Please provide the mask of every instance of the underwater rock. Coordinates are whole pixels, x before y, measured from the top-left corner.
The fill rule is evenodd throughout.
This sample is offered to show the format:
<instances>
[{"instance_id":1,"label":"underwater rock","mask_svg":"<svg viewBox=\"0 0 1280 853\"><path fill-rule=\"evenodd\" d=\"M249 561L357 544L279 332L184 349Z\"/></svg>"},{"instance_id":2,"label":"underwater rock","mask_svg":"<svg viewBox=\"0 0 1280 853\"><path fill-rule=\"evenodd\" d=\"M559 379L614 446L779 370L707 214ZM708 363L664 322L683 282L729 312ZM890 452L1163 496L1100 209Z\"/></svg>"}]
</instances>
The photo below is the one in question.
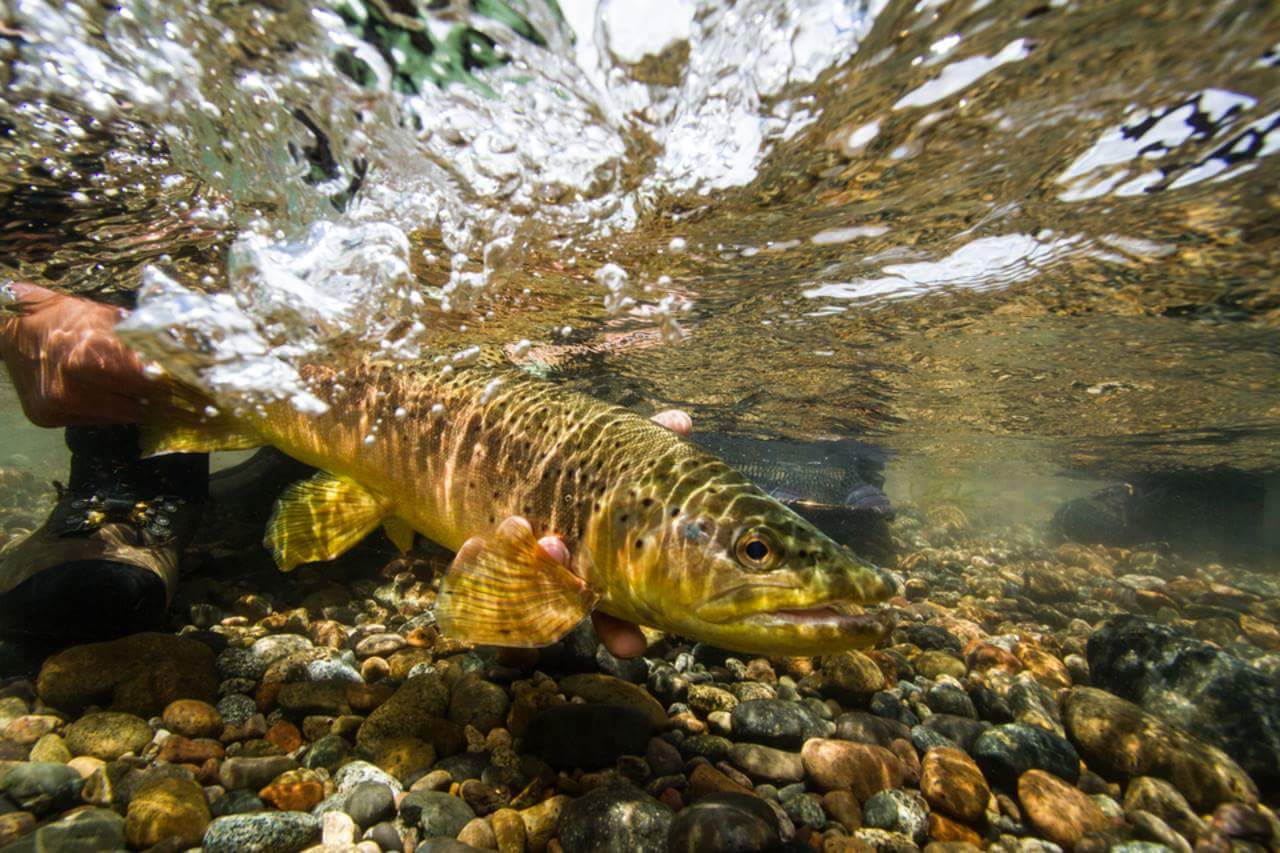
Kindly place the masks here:
<instances>
[{"instance_id":1,"label":"underwater rock","mask_svg":"<svg viewBox=\"0 0 1280 853\"><path fill-rule=\"evenodd\" d=\"M928 810L924 800L919 793L900 789L880 791L869 798L862 805L863 826L888 830L908 836L917 844L922 844L927 840L928 826Z\"/></svg>"},{"instance_id":2,"label":"underwater rock","mask_svg":"<svg viewBox=\"0 0 1280 853\"><path fill-rule=\"evenodd\" d=\"M1163 625L1129 615L1111 618L1089 638L1087 651L1092 683L1137 704L1163 720L1195 733L1198 738L1222 749L1245 769L1265 792L1280 793L1280 684L1280 680L1259 670L1236 657Z\"/></svg>"},{"instance_id":3,"label":"underwater rock","mask_svg":"<svg viewBox=\"0 0 1280 853\"><path fill-rule=\"evenodd\" d=\"M86 715L68 726L64 733L67 745L73 755L89 755L111 762L127 752L137 754L151 741L153 734L146 721L131 714L116 712L101 712Z\"/></svg>"},{"instance_id":4,"label":"underwater rock","mask_svg":"<svg viewBox=\"0 0 1280 853\"><path fill-rule=\"evenodd\" d=\"M920 787L925 798L933 808L963 822L976 824L982 819L991 795L987 782L973 759L958 749L946 748L935 748L926 752L922 764Z\"/></svg>"},{"instance_id":5,"label":"underwater rock","mask_svg":"<svg viewBox=\"0 0 1280 853\"><path fill-rule=\"evenodd\" d=\"M801 754L807 777L821 790L851 790L861 803L878 791L902 786L905 771L901 759L887 749L878 746L815 738L804 743Z\"/></svg>"},{"instance_id":6,"label":"underwater rock","mask_svg":"<svg viewBox=\"0 0 1280 853\"><path fill-rule=\"evenodd\" d=\"M260 853L292 853L308 846L319 839L321 830L319 819L311 814L296 812L265 812L250 814L239 814L216 818L209 825L204 835L203 846L205 853L239 853L246 850L254 850Z\"/></svg>"},{"instance_id":7,"label":"underwater rock","mask_svg":"<svg viewBox=\"0 0 1280 853\"><path fill-rule=\"evenodd\" d=\"M218 682L214 669L214 654L209 647L199 642L159 633L142 633L116 640L72 647L47 659L41 668L37 681L37 693L47 705L69 712L78 712L90 705L99 705L115 711L129 712L145 718L158 714L174 700L186 698L211 702L216 695Z\"/></svg>"},{"instance_id":8,"label":"underwater rock","mask_svg":"<svg viewBox=\"0 0 1280 853\"><path fill-rule=\"evenodd\" d=\"M400 816L407 824L419 826L424 837L454 837L476 816L474 810L463 800L443 792L431 791L410 791L400 803Z\"/></svg>"},{"instance_id":9,"label":"underwater rock","mask_svg":"<svg viewBox=\"0 0 1280 853\"><path fill-rule=\"evenodd\" d=\"M671 809L638 789L627 785L608 785L596 789L569 803L561 814L558 827L559 839L565 853L593 853L600 850L626 850L635 853L664 853L673 817Z\"/></svg>"},{"instance_id":10,"label":"underwater rock","mask_svg":"<svg viewBox=\"0 0 1280 853\"><path fill-rule=\"evenodd\" d=\"M1018 799L1027 818L1038 831L1057 844L1069 849L1085 835L1106 828L1107 820L1101 809L1088 795L1054 775L1040 770L1029 770L1017 780Z\"/></svg>"},{"instance_id":11,"label":"underwater rock","mask_svg":"<svg viewBox=\"0 0 1280 853\"><path fill-rule=\"evenodd\" d=\"M679 812L671 824L667 838L667 853L723 853L772 849L781 844L778 833L778 819L770 807L760 799L746 794L721 793L709 795Z\"/></svg>"},{"instance_id":12,"label":"underwater rock","mask_svg":"<svg viewBox=\"0 0 1280 853\"><path fill-rule=\"evenodd\" d=\"M740 702L731 712L731 730L735 739L785 749L798 749L809 737L830 737L835 727L831 722L824 720L812 709L800 703L774 699L759 699Z\"/></svg>"},{"instance_id":13,"label":"underwater rock","mask_svg":"<svg viewBox=\"0 0 1280 853\"><path fill-rule=\"evenodd\" d=\"M193 780L168 777L141 786L130 799L126 816L125 831L127 839L134 848L143 849L168 841L184 849L199 845L212 818L203 789Z\"/></svg>"},{"instance_id":14,"label":"underwater rock","mask_svg":"<svg viewBox=\"0 0 1280 853\"><path fill-rule=\"evenodd\" d=\"M5 847L6 853L41 853L45 851L93 851L120 850L125 848L125 819L110 809L90 808L82 810L41 826L12 844Z\"/></svg>"},{"instance_id":15,"label":"underwater rock","mask_svg":"<svg viewBox=\"0 0 1280 853\"><path fill-rule=\"evenodd\" d=\"M1129 701L1095 688L1077 687L1068 693L1063 703L1063 718L1068 735L1080 750L1091 767L1100 772L1126 778L1147 775L1167 779L1196 807L1207 810L1225 801L1258 802L1258 790L1251 778L1222 750L1204 743L1181 729L1168 724Z\"/></svg>"},{"instance_id":16,"label":"underwater rock","mask_svg":"<svg viewBox=\"0 0 1280 853\"><path fill-rule=\"evenodd\" d=\"M1068 740L1044 729L1018 723L1011 723L995 727L982 734L974 743L972 751L974 758L986 777L998 785L1012 786L1026 772L1033 769L1044 770L1073 784L1079 776L1079 759L1075 749Z\"/></svg>"},{"instance_id":17,"label":"underwater rock","mask_svg":"<svg viewBox=\"0 0 1280 853\"><path fill-rule=\"evenodd\" d=\"M0 792L23 809L40 817L56 809L66 808L78 800L84 781L75 769L63 764L44 762L19 763L7 772L0 783Z\"/></svg>"}]
</instances>

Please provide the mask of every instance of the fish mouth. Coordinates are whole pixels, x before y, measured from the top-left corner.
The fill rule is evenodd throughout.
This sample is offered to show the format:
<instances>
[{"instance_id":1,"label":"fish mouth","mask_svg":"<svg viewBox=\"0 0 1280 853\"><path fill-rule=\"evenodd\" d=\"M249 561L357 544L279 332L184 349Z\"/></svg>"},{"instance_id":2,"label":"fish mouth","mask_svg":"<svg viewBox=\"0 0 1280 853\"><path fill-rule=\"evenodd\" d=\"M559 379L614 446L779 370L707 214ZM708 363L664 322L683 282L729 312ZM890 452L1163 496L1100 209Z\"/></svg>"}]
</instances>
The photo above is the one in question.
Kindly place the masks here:
<instances>
[{"instance_id":1,"label":"fish mouth","mask_svg":"<svg viewBox=\"0 0 1280 853\"><path fill-rule=\"evenodd\" d=\"M896 613L894 608L852 598L818 598L795 587L765 584L753 584L731 590L711 600L697 611L700 617L712 622L745 624L767 629L799 629L808 634L831 636L883 637L892 630Z\"/></svg>"},{"instance_id":2,"label":"fish mouth","mask_svg":"<svg viewBox=\"0 0 1280 853\"><path fill-rule=\"evenodd\" d=\"M768 627L799 627L817 631L847 634L882 636L888 634L894 623L894 613L889 609L874 605L868 606L846 601L829 601L806 607L772 609L751 614L745 617L744 621Z\"/></svg>"}]
</instances>

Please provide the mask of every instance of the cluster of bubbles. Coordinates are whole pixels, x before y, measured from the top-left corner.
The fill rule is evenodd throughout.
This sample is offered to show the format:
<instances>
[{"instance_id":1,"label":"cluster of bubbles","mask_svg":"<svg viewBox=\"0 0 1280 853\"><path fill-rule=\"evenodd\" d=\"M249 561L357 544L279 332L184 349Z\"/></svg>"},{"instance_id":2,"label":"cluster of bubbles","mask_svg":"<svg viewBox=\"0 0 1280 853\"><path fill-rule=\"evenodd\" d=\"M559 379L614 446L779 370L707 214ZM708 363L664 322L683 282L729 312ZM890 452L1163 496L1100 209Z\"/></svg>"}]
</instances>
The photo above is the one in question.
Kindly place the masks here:
<instances>
[{"instance_id":1,"label":"cluster of bubbles","mask_svg":"<svg viewBox=\"0 0 1280 853\"><path fill-rule=\"evenodd\" d=\"M803 87L853 54L884 2L663 0L649 5L617 0L390 4L380 0L228 4L207 0L126 0L115 5L86 0L10 0L5 11L14 36L0 42L8 65L6 119L43 161L22 163L21 144L5 152L19 166L61 176L71 202L99 212L109 197L145 189L133 175L159 180L174 202L155 214L167 227L217 235L229 245L226 280L204 281L198 293L159 266L146 270L134 319L126 331L132 343L217 392L295 395L307 405L305 391L289 379L298 360L345 341L379 342L392 355L413 356L429 336L419 323L404 324L427 299L457 313L471 310L497 270L517 263L525 247L538 240L571 255L576 242L632 227L657 195L704 194L750 181L769 148L815 120L818 109ZM448 279L428 289L410 275L411 233L437 237L449 261ZM656 298L646 303L667 336L678 336L679 300ZM99 171L77 171L86 138L110 140ZM623 293L618 271L599 278L614 309L638 295Z\"/></svg>"}]
</instances>

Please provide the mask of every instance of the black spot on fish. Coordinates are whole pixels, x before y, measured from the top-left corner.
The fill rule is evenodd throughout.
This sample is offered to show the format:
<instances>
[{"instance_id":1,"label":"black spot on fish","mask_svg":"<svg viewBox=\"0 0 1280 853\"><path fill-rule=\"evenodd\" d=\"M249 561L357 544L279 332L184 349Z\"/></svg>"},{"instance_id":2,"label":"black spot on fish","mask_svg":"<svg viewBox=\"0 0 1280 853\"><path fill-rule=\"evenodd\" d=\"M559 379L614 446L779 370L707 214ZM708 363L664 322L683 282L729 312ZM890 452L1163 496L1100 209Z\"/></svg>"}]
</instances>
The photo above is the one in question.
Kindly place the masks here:
<instances>
[{"instance_id":1,"label":"black spot on fish","mask_svg":"<svg viewBox=\"0 0 1280 853\"><path fill-rule=\"evenodd\" d=\"M642 503L644 507L650 507L654 502L653 498L649 497L645 497Z\"/></svg>"},{"instance_id":2,"label":"black spot on fish","mask_svg":"<svg viewBox=\"0 0 1280 853\"><path fill-rule=\"evenodd\" d=\"M643 539L638 539L635 543L635 548L640 551L643 547Z\"/></svg>"},{"instance_id":3,"label":"black spot on fish","mask_svg":"<svg viewBox=\"0 0 1280 853\"><path fill-rule=\"evenodd\" d=\"M670 507L669 513L672 518L676 517L679 513L679 507Z\"/></svg>"}]
</instances>

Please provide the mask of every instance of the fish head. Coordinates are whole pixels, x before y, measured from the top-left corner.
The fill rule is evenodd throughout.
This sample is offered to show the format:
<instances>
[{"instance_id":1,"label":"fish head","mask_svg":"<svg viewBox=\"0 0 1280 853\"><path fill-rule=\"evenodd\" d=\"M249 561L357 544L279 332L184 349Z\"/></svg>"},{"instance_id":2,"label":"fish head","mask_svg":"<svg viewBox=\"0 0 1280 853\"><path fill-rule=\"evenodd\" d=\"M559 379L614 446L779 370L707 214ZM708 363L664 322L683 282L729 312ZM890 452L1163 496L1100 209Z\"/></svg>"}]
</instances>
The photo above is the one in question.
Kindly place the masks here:
<instances>
[{"instance_id":1,"label":"fish head","mask_svg":"<svg viewBox=\"0 0 1280 853\"><path fill-rule=\"evenodd\" d=\"M681 512L671 514L663 558L666 613L681 624L673 630L731 649L762 654L815 655L874 645L892 630L891 614L874 607L896 593L894 580L726 466L713 482L685 500Z\"/></svg>"}]
</instances>

